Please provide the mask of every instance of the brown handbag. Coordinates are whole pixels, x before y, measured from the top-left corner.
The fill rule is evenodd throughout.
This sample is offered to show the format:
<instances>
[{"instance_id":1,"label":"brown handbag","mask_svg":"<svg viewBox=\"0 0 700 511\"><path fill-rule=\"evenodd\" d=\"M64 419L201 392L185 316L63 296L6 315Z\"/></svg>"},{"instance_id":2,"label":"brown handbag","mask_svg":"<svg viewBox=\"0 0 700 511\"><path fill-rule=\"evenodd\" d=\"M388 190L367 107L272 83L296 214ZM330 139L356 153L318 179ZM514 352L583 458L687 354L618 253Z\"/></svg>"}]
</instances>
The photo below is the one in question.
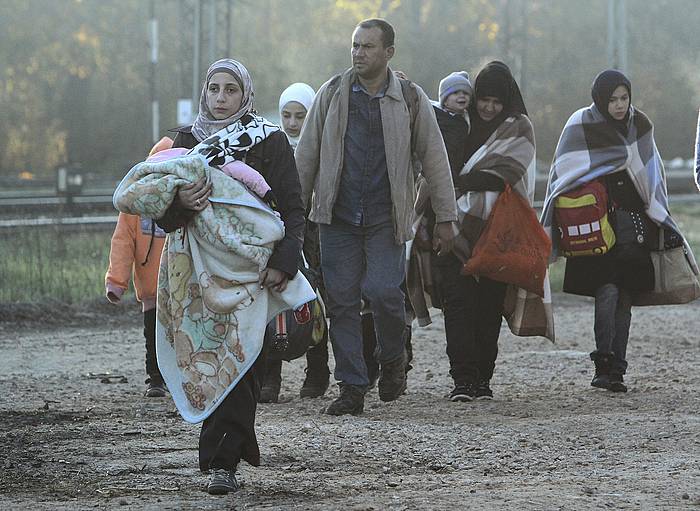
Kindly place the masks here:
<instances>
[{"instance_id":1,"label":"brown handbag","mask_svg":"<svg viewBox=\"0 0 700 511\"><path fill-rule=\"evenodd\" d=\"M660 227L658 249L650 251L650 256L653 263L655 284L654 290L637 294L634 298L633 305L651 305L682 304L690 302L700 297L700 284L691 261L691 256L684 243L672 248L665 248L664 240L666 229Z\"/></svg>"}]
</instances>

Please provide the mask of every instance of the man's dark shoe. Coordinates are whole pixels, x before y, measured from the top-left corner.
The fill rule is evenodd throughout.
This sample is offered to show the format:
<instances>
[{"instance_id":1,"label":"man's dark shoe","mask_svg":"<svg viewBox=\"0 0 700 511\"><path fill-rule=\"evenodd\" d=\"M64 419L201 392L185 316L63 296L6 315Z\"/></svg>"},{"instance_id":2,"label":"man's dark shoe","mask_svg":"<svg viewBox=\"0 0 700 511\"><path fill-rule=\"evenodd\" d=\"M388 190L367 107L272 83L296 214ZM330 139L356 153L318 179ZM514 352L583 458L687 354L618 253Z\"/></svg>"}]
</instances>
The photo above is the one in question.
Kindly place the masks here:
<instances>
[{"instance_id":1,"label":"man's dark shoe","mask_svg":"<svg viewBox=\"0 0 700 511\"><path fill-rule=\"evenodd\" d=\"M167 389L165 385L164 380L159 376L151 376L146 380L147 388L144 394L145 397L154 398L158 398L166 396Z\"/></svg>"},{"instance_id":2,"label":"man's dark shoe","mask_svg":"<svg viewBox=\"0 0 700 511\"><path fill-rule=\"evenodd\" d=\"M390 362L381 364L378 386L380 400L387 402L398 399L406 390L407 385L406 380L407 377L406 372L405 352L400 357Z\"/></svg>"},{"instance_id":3,"label":"man's dark shoe","mask_svg":"<svg viewBox=\"0 0 700 511\"><path fill-rule=\"evenodd\" d=\"M454 388L450 394L449 399L453 402L469 402L473 400L475 396L474 386L470 384L466 383L456 383Z\"/></svg>"},{"instance_id":4,"label":"man's dark shoe","mask_svg":"<svg viewBox=\"0 0 700 511\"><path fill-rule=\"evenodd\" d=\"M363 388L354 385L340 384L340 395L334 402L329 405L325 411L326 414L337 416L350 414L351 415L357 415L363 412L364 404L364 397L365 393Z\"/></svg>"},{"instance_id":5,"label":"man's dark shoe","mask_svg":"<svg viewBox=\"0 0 700 511\"><path fill-rule=\"evenodd\" d=\"M310 365L306 370L306 376L300 391L300 398L315 398L323 396L328 388L329 384L329 375L330 373L327 366L323 368L312 368Z\"/></svg>"},{"instance_id":6,"label":"man's dark shoe","mask_svg":"<svg viewBox=\"0 0 700 511\"><path fill-rule=\"evenodd\" d=\"M609 385L608 389L613 392L625 393L628 389L624 382L622 374L616 373L611 373L609 377Z\"/></svg>"},{"instance_id":7,"label":"man's dark shoe","mask_svg":"<svg viewBox=\"0 0 700 511\"><path fill-rule=\"evenodd\" d=\"M610 372L611 356L607 354L596 352L592 352L590 355L591 360L594 362L595 370L594 376L591 382L591 386L603 389L609 389L610 385L609 372Z\"/></svg>"},{"instance_id":8,"label":"man's dark shoe","mask_svg":"<svg viewBox=\"0 0 700 511\"><path fill-rule=\"evenodd\" d=\"M493 393L490 387L490 382L487 380L482 380L474 386L474 398L478 400L489 400L493 399Z\"/></svg>"},{"instance_id":9,"label":"man's dark shoe","mask_svg":"<svg viewBox=\"0 0 700 511\"><path fill-rule=\"evenodd\" d=\"M224 469L212 469L207 489L208 493L214 495L222 495L234 492L238 490L240 486L235 476L235 471Z\"/></svg>"},{"instance_id":10,"label":"man's dark shoe","mask_svg":"<svg viewBox=\"0 0 700 511\"><path fill-rule=\"evenodd\" d=\"M369 384L368 389L372 389L376 386L380 373L379 364L376 357L376 337L374 333L374 326L371 313L363 315L363 354L367 368ZM414 367L410 364L413 359L412 342L411 343L412 334L412 330L410 326L406 326L405 363L405 372L407 373Z\"/></svg>"}]
</instances>

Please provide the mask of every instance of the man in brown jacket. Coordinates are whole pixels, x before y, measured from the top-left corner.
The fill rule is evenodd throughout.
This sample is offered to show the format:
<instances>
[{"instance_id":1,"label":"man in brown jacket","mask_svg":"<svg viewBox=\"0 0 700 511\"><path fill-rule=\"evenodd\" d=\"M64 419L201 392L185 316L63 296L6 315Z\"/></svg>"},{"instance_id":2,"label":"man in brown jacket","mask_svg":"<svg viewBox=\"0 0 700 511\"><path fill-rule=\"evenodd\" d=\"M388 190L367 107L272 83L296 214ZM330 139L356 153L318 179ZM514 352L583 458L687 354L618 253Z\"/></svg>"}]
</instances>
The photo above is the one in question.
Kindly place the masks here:
<instances>
[{"instance_id":1,"label":"man in brown jacket","mask_svg":"<svg viewBox=\"0 0 700 511\"><path fill-rule=\"evenodd\" d=\"M336 363L335 376L340 386L340 397L327 408L326 414L337 415L362 413L368 383L367 370L363 357L360 310L362 296L369 300L374 318L380 363L379 396L382 401L393 401L405 392L406 385L405 362L405 321L404 296L400 286L405 277L405 242L412 238L415 194L413 154L419 162L428 184L437 222L436 242L442 252L451 251L456 231L457 215L454 190L446 151L429 99L421 89L413 84L402 84L387 65L394 53L394 31L390 24L380 18L360 22L354 31L351 52L353 66L321 87L308 114L295 155L305 204L311 203L310 220L320 224L321 266L329 300L330 331ZM415 104L407 104L406 87L412 87Z\"/></svg>"}]
</instances>

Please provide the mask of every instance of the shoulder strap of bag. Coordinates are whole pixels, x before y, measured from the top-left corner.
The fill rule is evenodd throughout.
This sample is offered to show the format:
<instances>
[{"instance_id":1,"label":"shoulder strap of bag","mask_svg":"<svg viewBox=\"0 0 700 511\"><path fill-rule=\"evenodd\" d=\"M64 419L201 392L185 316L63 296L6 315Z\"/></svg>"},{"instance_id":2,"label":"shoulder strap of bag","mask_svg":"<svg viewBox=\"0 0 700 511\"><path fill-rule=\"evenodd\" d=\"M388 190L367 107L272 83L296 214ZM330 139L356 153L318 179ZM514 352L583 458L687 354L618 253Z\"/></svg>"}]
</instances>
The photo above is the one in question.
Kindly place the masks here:
<instances>
[{"instance_id":1,"label":"shoulder strap of bag","mask_svg":"<svg viewBox=\"0 0 700 511\"><path fill-rule=\"evenodd\" d=\"M409 111L411 131L412 133L416 121L418 108L419 99L418 94L413 83L409 80L398 78L401 88L403 97Z\"/></svg>"}]
</instances>

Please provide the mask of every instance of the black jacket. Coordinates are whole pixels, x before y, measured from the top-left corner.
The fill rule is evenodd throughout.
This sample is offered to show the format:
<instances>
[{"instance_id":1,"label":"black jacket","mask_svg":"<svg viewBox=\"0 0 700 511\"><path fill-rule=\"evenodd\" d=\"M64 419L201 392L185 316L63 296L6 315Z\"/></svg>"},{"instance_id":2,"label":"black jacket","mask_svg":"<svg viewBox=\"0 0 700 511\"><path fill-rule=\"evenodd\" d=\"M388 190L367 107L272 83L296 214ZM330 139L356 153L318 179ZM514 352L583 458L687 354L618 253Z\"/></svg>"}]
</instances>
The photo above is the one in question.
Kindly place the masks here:
<instances>
[{"instance_id":1,"label":"black jacket","mask_svg":"<svg viewBox=\"0 0 700 511\"><path fill-rule=\"evenodd\" d=\"M457 115L453 115L438 107L433 105L438 125L445 145L454 182L456 180L465 162L466 148L466 143L469 132L469 127L467 121L461 116Z\"/></svg>"},{"instance_id":2,"label":"black jacket","mask_svg":"<svg viewBox=\"0 0 700 511\"><path fill-rule=\"evenodd\" d=\"M283 271L292 277L296 274L301 262L301 249L303 241L305 221L301 197L301 190L293 152L286 136L281 130L272 134L248 151L245 162L259 172L266 180L276 198L277 207L285 226L285 237L276 244L268 263L268 267ZM171 232L187 224L194 216L196 212L183 207L176 198L164 216L156 221L166 232ZM184 147L189 149L195 146L198 142L192 134L190 127L178 128L173 147Z\"/></svg>"}]
</instances>

